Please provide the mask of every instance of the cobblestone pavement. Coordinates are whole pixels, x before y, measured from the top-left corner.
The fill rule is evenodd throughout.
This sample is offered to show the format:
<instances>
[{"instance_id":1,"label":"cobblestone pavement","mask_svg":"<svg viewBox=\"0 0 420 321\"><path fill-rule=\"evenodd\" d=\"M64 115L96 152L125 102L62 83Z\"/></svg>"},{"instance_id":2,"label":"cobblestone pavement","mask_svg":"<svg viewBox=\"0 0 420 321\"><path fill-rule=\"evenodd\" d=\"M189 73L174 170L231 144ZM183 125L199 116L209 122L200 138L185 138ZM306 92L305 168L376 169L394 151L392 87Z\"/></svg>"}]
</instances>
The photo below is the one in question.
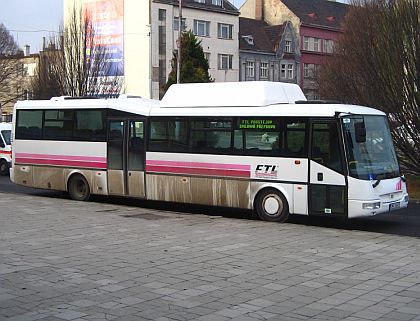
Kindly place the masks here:
<instances>
[{"instance_id":1,"label":"cobblestone pavement","mask_svg":"<svg viewBox=\"0 0 420 321\"><path fill-rule=\"evenodd\" d=\"M0 193L0 320L201 320L205 321L234 320L420 320L420 238L415 238L359 231L350 231L286 223L280 224L251 220L175 212L99 203L85 203L62 199ZM224 210L214 208L215 215Z\"/></svg>"}]
</instances>

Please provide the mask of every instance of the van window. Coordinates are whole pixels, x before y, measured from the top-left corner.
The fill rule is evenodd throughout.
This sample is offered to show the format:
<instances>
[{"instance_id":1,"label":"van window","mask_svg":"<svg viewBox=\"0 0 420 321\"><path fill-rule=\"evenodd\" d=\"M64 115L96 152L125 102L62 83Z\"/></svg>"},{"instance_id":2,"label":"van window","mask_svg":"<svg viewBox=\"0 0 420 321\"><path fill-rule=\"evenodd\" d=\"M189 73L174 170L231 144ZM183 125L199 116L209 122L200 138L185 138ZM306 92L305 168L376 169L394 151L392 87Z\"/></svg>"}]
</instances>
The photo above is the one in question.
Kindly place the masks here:
<instances>
[{"instance_id":1,"label":"van window","mask_svg":"<svg viewBox=\"0 0 420 321\"><path fill-rule=\"evenodd\" d=\"M10 145L11 143L11 130L2 130L1 133L6 144L6 145Z\"/></svg>"}]
</instances>

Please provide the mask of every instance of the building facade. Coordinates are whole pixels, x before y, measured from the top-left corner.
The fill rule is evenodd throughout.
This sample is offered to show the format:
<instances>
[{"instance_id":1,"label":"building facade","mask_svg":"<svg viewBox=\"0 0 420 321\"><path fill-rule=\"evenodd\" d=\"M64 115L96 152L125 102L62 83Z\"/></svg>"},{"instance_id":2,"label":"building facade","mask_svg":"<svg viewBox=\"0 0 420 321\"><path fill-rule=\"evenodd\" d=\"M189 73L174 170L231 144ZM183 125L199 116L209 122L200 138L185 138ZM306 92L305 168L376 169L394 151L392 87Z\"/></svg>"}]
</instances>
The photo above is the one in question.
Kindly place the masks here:
<instances>
[{"instance_id":1,"label":"building facade","mask_svg":"<svg viewBox=\"0 0 420 321\"><path fill-rule=\"evenodd\" d=\"M8 77L9 78L3 85L0 92L0 115L3 120L10 120L10 116L13 112L14 104L19 100L32 99L31 86L31 82L36 70L39 60L39 54L30 54L30 47L25 45L25 50L16 55L0 58L3 60L1 64L3 66L6 64L14 69Z\"/></svg>"},{"instance_id":2,"label":"building facade","mask_svg":"<svg viewBox=\"0 0 420 321\"><path fill-rule=\"evenodd\" d=\"M341 32L340 27L347 12L347 4L324 0L247 0L240 9L241 17L245 17L264 21L271 25L276 25L281 24L287 21L291 22L299 40L300 56L299 84L308 99L320 99L316 78L322 65L326 62L333 51L334 44L338 38Z\"/></svg>"},{"instance_id":3,"label":"building facade","mask_svg":"<svg viewBox=\"0 0 420 321\"><path fill-rule=\"evenodd\" d=\"M174 51L178 48L177 43L179 28L179 0L65 0L65 11L64 18L65 24L73 7L80 7L92 17L94 27L96 31L96 43L107 48L111 55L110 63L116 65L110 70L117 70L124 84L123 89L125 93L137 95L147 98L159 99L162 95L162 87L166 82L171 69L171 61ZM182 0L182 30L192 30L199 38L210 66L209 74L216 81L239 81L239 53L238 44L239 22L239 12L228 0Z\"/></svg>"},{"instance_id":4,"label":"building facade","mask_svg":"<svg viewBox=\"0 0 420 321\"><path fill-rule=\"evenodd\" d=\"M238 44L239 22L239 12L228 0L182 0L182 30L191 30L200 40L206 57L209 63L209 74L215 82L239 81L239 53ZM161 98L163 93L162 88L165 83L172 68L171 63L173 52L177 50L177 42L179 35L179 4L177 0L153 0L151 13L152 29L151 47L152 53L152 98Z\"/></svg>"},{"instance_id":5,"label":"building facade","mask_svg":"<svg viewBox=\"0 0 420 321\"><path fill-rule=\"evenodd\" d=\"M299 83L300 79L300 58L298 40L296 34L290 21L287 21L280 25L270 26L265 21L245 18L240 17L240 33L239 38L240 60L240 81L273 81L280 82Z\"/></svg>"}]
</instances>

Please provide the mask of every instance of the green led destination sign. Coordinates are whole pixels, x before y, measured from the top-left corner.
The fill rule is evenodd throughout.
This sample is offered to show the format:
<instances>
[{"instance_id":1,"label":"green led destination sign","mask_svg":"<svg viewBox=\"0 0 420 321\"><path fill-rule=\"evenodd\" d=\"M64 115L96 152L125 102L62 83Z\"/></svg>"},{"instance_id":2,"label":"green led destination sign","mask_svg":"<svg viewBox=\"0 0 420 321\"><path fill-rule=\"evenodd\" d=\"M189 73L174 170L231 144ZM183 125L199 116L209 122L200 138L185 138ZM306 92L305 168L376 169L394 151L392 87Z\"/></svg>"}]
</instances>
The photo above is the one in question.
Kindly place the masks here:
<instances>
[{"instance_id":1,"label":"green led destination sign","mask_svg":"<svg viewBox=\"0 0 420 321\"><path fill-rule=\"evenodd\" d=\"M271 130L275 130L277 127L275 122L271 119L240 119L239 129L255 129L266 130L270 129Z\"/></svg>"}]
</instances>

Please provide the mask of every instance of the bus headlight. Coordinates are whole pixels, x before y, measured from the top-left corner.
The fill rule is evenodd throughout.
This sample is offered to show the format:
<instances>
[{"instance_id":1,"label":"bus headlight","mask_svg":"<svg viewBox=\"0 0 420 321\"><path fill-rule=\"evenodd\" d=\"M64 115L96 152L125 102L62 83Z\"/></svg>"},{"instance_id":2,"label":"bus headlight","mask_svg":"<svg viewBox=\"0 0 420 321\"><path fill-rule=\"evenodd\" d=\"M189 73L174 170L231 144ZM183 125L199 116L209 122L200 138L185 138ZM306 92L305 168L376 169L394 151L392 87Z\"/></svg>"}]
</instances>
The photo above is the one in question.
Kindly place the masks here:
<instances>
[{"instance_id":1,"label":"bus headlight","mask_svg":"<svg viewBox=\"0 0 420 321\"><path fill-rule=\"evenodd\" d=\"M409 195L406 195L404 198L404 202L407 203L409 202Z\"/></svg>"},{"instance_id":2,"label":"bus headlight","mask_svg":"<svg viewBox=\"0 0 420 321\"><path fill-rule=\"evenodd\" d=\"M380 202L372 202L368 203L362 203L362 208L368 210L372 210L379 209L381 204Z\"/></svg>"}]
</instances>

